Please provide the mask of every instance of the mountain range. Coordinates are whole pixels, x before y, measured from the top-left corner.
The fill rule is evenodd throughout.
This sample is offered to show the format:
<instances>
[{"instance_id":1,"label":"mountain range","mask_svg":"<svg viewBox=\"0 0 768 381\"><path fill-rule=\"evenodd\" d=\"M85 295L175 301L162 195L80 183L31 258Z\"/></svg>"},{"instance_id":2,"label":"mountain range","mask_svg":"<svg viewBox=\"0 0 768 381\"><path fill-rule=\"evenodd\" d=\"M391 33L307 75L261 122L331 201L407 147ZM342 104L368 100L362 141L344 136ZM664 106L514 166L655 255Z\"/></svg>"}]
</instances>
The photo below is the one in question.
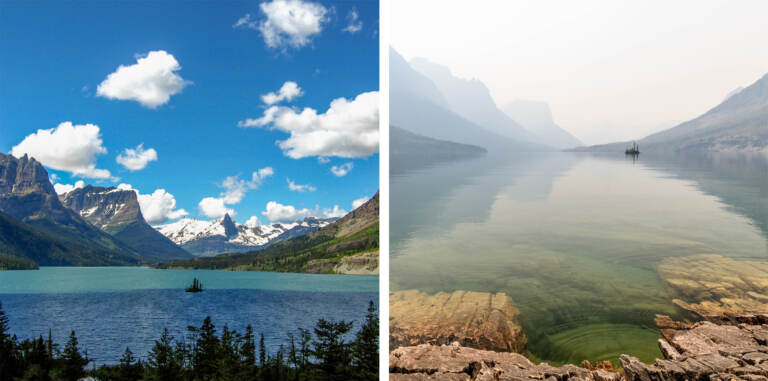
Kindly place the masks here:
<instances>
[{"instance_id":1,"label":"mountain range","mask_svg":"<svg viewBox=\"0 0 768 381\"><path fill-rule=\"evenodd\" d=\"M582 145L577 139L553 122L548 105L541 102L520 102L503 110L498 107L485 84L477 79L468 80L454 76L448 68L421 58L406 61L399 53L390 47L390 123L405 131L436 140L478 146L494 152L520 152L549 151ZM522 110L526 106L531 106L532 110Z\"/></svg>"},{"instance_id":2,"label":"mountain range","mask_svg":"<svg viewBox=\"0 0 768 381\"><path fill-rule=\"evenodd\" d=\"M10 235L4 235L5 247L15 247L11 251L4 253L31 260L41 265L118 265L137 264L142 261L138 252L109 234L93 226L77 213L62 204L49 180L48 172L38 161L25 155L19 159L10 155L0 154L0 212L5 213L2 223L7 232L13 231L18 240L9 239Z\"/></svg>"},{"instance_id":3,"label":"mountain range","mask_svg":"<svg viewBox=\"0 0 768 381\"><path fill-rule=\"evenodd\" d=\"M88 185L60 195L56 194L46 169L36 160L26 155L19 158L10 155L0 154L0 269L27 269L39 266L95 266L151 264L176 259L185 259L203 255L261 250L279 242L302 236L332 224L337 219L322 219L309 217L297 222L254 226L238 225L228 214L219 220L203 221L187 218L154 228L144 219L136 190Z\"/></svg>"},{"instance_id":4,"label":"mountain range","mask_svg":"<svg viewBox=\"0 0 768 381\"><path fill-rule=\"evenodd\" d=\"M208 221L186 218L164 225L156 226L157 231L190 253L196 256L211 256L223 253L243 252L266 247L274 243L303 235L327 225L337 219L321 219L313 217L308 217L303 220L290 223L277 223L269 225L248 226L234 222L227 213L225 216L219 219Z\"/></svg>"},{"instance_id":5,"label":"mountain range","mask_svg":"<svg viewBox=\"0 0 768 381\"><path fill-rule=\"evenodd\" d=\"M340 261L344 259L358 259L357 267L366 267L373 265L378 270L379 226L379 196L378 191L371 199L343 217L316 230L306 234L276 243L262 250L236 254L223 254L211 257L201 257L189 260L175 260L159 264L157 268L229 269L234 270L302 272L314 272L318 268L324 268L323 263L330 261Z\"/></svg>"},{"instance_id":6,"label":"mountain range","mask_svg":"<svg viewBox=\"0 0 768 381\"><path fill-rule=\"evenodd\" d=\"M578 147L584 145L580 140L556 124L553 118L549 105L545 102L526 100L519 100L506 104L502 109L507 115L525 127L540 138L542 142L554 147L562 149Z\"/></svg>"},{"instance_id":7,"label":"mountain range","mask_svg":"<svg viewBox=\"0 0 768 381\"><path fill-rule=\"evenodd\" d=\"M647 136L639 141L641 152L656 151L664 152L691 151L746 152L768 151L768 73L748 87L731 92L721 103L698 117L680 124L672 128ZM581 148L576 151L609 151L614 152L623 150L630 142L620 142L608 144Z\"/></svg>"}]
</instances>

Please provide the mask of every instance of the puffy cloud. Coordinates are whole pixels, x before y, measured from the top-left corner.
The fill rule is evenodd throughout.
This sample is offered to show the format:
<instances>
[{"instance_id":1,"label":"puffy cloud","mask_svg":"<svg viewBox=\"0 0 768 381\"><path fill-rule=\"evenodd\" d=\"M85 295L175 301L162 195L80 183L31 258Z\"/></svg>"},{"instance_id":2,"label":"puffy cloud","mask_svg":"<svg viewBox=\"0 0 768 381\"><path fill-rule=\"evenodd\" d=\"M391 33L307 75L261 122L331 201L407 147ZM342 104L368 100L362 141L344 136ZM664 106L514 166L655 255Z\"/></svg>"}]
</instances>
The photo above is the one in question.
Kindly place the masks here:
<instances>
[{"instance_id":1,"label":"puffy cloud","mask_svg":"<svg viewBox=\"0 0 768 381\"><path fill-rule=\"evenodd\" d=\"M121 183L116 187L121 190L132 190L136 193L142 214L145 220L151 224L159 224L169 220L176 219L188 215L187 211L183 209L176 209L177 205L174 195L168 192L164 189L157 189L151 194L141 194L138 189L134 189L130 184Z\"/></svg>"},{"instance_id":2,"label":"puffy cloud","mask_svg":"<svg viewBox=\"0 0 768 381\"><path fill-rule=\"evenodd\" d=\"M290 81L286 81L277 92L270 92L261 96L262 99L265 104L270 105L284 101L289 101L295 98L303 95L303 92L296 82Z\"/></svg>"},{"instance_id":3,"label":"puffy cloud","mask_svg":"<svg viewBox=\"0 0 768 381\"><path fill-rule=\"evenodd\" d=\"M153 148L143 149L143 143L134 148L126 148L122 154L120 154L116 157L116 161L130 171L135 171L143 169L147 166L149 162L158 160L157 152Z\"/></svg>"},{"instance_id":4,"label":"puffy cloud","mask_svg":"<svg viewBox=\"0 0 768 381\"><path fill-rule=\"evenodd\" d=\"M289 133L290 138L276 142L286 156L296 159L312 156L333 156L349 158L366 157L378 152L379 142L379 94L375 91L360 94L353 100L339 98L332 101L328 110L321 114L311 108L305 108L300 112L290 107L272 106L266 109L262 117L255 119L247 119L238 123L239 127L267 127Z\"/></svg>"},{"instance_id":5,"label":"puffy cloud","mask_svg":"<svg viewBox=\"0 0 768 381\"><path fill-rule=\"evenodd\" d=\"M34 133L29 135L20 143L12 148L11 152L13 156L20 157L27 154L33 157L44 165L53 169L67 171L74 175L86 178L110 178L112 174L107 170L96 168L96 155L104 154L108 151L103 146L99 127L93 124L75 125L68 121L60 124L55 128L49 129L41 129Z\"/></svg>"},{"instance_id":6,"label":"puffy cloud","mask_svg":"<svg viewBox=\"0 0 768 381\"><path fill-rule=\"evenodd\" d=\"M56 193L60 195L63 194L67 193L75 189L84 188L85 184L83 180L78 180L74 185L70 184L61 184L57 183L53 185L54 188Z\"/></svg>"},{"instance_id":7,"label":"puffy cloud","mask_svg":"<svg viewBox=\"0 0 768 381\"><path fill-rule=\"evenodd\" d=\"M257 189L266 178L274 175L274 169L271 167L264 167L252 173L251 180L247 181L240 178L239 175L226 177L219 185L225 190L220 193L219 197L206 197L200 201L198 205L202 213L207 216L213 218L221 217L228 212L233 217L235 214L234 210L225 206L239 203L244 197L249 190Z\"/></svg>"},{"instance_id":8,"label":"puffy cloud","mask_svg":"<svg viewBox=\"0 0 768 381\"><path fill-rule=\"evenodd\" d=\"M271 48L285 47L300 48L309 44L314 36L321 34L323 23L329 21L326 17L328 10L320 4L301 0L275 0L260 4L260 10L265 14L265 19L259 24L258 28L262 35L267 46ZM246 17L242 24L238 19L239 26L249 26L250 18Z\"/></svg>"},{"instance_id":9,"label":"puffy cloud","mask_svg":"<svg viewBox=\"0 0 768 381\"><path fill-rule=\"evenodd\" d=\"M271 167L265 167L260 169L253 173L252 178L252 182L256 183L257 181L259 184L266 178L274 175L274 169Z\"/></svg>"},{"instance_id":10,"label":"puffy cloud","mask_svg":"<svg viewBox=\"0 0 768 381\"><path fill-rule=\"evenodd\" d=\"M358 208L367 202L370 198L368 197L361 197L363 198L354 199L352 203L353 209L357 209Z\"/></svg>"},{"instance_id":11,"label":"puffy cloud","mask_svg":"<svg viewBox=\"0 0 768 381\"><path fill-rule=\"evenodd\" d=\"M201 200L198 205L201 212L205 215L211 218L218 218L222 217L226 214L229 214L231 216L235 216L236 214L234 210L226 207L225 203L223 198L206 197Z\"/></svg>"},{"instance_id":12,"label":"puffy cloud","mask_svg":"<svg viewBox=\"0 0 768 381\"><path fill-rule=\"evenodd\" d=\"M258 23L256 19L250 14L246 14L237 20L235 24L233 24L233 28L240 28L257 29L258 25Z\"/></svg>"},{"instance_id":13,"label":"puffy cloud","mask_svg":"<svg viewBox=\"0 0 768 381\"><path fill-rule=\"evenodd\" d=\"M338 166L336 165L335 165L331 167L331 171L334 175L338 177L342 177L348 174L348 172L352 170L354 166L353 162L348 162Z\"/></svg>"},{"instance_id":14,"label":"puffy cloud","mask_svg":"<svg viewBox=\"0 0 768 381\"><path fill-rule=\"evenodd\" d=\"M108 75L104 81L97 87L97 95L111 99L138 101L143 106L154 109L168 102L171 96L181 92L183 88L191 83L176 73L181 67L178 61L170 54L165 51L151 51L147 55L137 58L137 63L129 66L120 65L116 71Z\"/></svg>"},{"instance_id":15,"label":"puffy cloud","mask_svg":"<svg viewBox=\"0 0 768 381\"><path fill-rule=\"evenodd\" d=\"M359 16L356 10L354 8L348 12L347 19L349 23L343 30L345 32L351 33L353 34L359 32L362 28L363 23L359 20Z\"/></svg>"},{"instance_id":16,"label":"puffy cloud","mask_svg":"<svg viewBox=\"0 0 768 381\"><path fill-rule=\"evenodd\" d=\"M247 227L254 228L260 226L261 224L257 216L252 216L243 224L246 225Z\"/></svg>"},{"instance_id":17,"label":"puffy cloud","mask_svg":"<svg viewBox=\"0 0 768 381\"><path fill-rule=\"evenodd\" d=\"M287 179L288 184L289 188L290 191L301 192L313 192L317 190L317 188L309 184L297 184L293 181L289 179Z\"/></svg>"},{"instance_id":18,"label":"puffy cloud","mask_svg":"<svg viewBox=\"0 0 768 381\"><path fill-rule=\"evenodd\" d=\"M342 209L337 205L333 205L335 206L331 209L325 209L321 210L321 214L320 215L325 218L338 218L342 217L348 213L346 210Z\"/></svg>"},{"instance_id":19,"label":"puffy cloud","mask_svg":"<svg viewBox=\"0 0 768 381\"><path fill-rule=\"evenodd\" d=\"M274 201L269 201L266 206L266 210L260 213L271 222L291 222L309 217L330 218L336 218L341 217L347 214L347 210L341 209L337 204L332 208L327 208L321 209L318 205L313 209L303 208L299 209L291 205L284 205Z\"/></svg>"}]
</instances>

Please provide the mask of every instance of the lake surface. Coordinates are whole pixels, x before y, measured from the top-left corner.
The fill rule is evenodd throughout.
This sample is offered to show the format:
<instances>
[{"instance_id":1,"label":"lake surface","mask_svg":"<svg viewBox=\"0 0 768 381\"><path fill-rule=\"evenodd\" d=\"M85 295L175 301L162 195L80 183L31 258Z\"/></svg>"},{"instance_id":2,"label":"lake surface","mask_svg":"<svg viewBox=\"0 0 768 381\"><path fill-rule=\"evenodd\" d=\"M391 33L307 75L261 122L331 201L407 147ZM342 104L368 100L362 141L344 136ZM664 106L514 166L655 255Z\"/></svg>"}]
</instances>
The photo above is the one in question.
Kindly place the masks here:
<instances>
[{"instance_id":1,"label":"lake surface","mask_svg":"<svg viewBox=\"0 0 768 381\"><path fill-rule=\"evenodd\" d=\"M391 238L390 281L392 290L416 289L428 292L463 290L508 293L521 311L521 323L529 341L530 356L555 363L616 359L620 353L629 353L649 362L660 355L656 342L659 336L652 319L656 313L682 318L687 316L671 302L676 295L658 274L657 265L666 258L712 253L739 260L768 260L768 166L765 156L689 155L658 157L642 154L637 161L618 155L599 155L584 153L544 153L515 157L490 156L432 166L391 176Z\"/></svg>"},{"instance_id":2,"label":"lake surface","mask_svg":"<svg viewBox=\"0 0 768 381\"><path fill-rule=\"evenodd\" d=\"M298 328L311 329L319 318L355 321L355 333L364 319L370 299L378 304L378 276L298 274L201 270L158 270L140 267L43 267L37 271L0 271L0 300L9 318L12 332L21 338L46 336L51 329L55 342L63 344L74 328L81 346L97 364L110 364L118 362L127 345L139 357L144 358L166 327L175 338L185 338L187 326L199 326L207 315L219 329L225 325L242 333L249 323L257 334L264 333L266 346L273 353L288 342L288 332L295 333ZM194 277L200 279L206 290L201 293L185 293L184 289Z\"/></svg>"}]
</instances>

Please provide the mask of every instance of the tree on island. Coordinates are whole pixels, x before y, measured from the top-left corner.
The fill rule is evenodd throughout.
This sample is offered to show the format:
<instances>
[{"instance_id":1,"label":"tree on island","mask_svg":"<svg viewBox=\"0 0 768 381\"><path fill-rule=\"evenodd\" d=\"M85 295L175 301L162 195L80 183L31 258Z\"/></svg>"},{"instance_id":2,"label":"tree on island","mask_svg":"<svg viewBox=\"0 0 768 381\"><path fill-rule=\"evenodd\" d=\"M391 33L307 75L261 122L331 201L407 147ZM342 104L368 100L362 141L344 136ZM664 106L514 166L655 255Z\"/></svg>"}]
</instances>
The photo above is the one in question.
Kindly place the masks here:
<instances>
[{"instance_id":1,"label":"tree on island","mask_svg":"<svg viewBox=\"0 0 768 381\"><path fill-rule=\"evenodd\" d=\"M191 286L188 287L184 290L187 292L202 292L203 290L203 286L201 282L195 277Z\"/></svg>"}]
</instances>

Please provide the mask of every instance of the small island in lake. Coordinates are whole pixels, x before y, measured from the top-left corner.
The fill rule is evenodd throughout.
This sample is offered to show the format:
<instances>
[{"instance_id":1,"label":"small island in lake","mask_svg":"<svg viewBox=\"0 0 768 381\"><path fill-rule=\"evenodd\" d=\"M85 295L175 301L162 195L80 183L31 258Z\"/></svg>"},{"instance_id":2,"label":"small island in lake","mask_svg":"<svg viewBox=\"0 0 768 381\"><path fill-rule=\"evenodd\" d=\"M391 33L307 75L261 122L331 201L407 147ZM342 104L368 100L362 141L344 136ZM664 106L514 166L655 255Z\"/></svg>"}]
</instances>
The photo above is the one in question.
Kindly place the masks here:
<instances>
[{"instance_id":1,"label":"small island in lake","mask_svg":"<svg viewBox=\"0 0 768 381\"><path fill-rule=\"evenodd\" d=\"M185 292L190 292L194 293L203 291L203 287L201 282L196 278L194 278L193 281L192 285L191 285L185 289Z\"/></svg>"}]
</instances>

